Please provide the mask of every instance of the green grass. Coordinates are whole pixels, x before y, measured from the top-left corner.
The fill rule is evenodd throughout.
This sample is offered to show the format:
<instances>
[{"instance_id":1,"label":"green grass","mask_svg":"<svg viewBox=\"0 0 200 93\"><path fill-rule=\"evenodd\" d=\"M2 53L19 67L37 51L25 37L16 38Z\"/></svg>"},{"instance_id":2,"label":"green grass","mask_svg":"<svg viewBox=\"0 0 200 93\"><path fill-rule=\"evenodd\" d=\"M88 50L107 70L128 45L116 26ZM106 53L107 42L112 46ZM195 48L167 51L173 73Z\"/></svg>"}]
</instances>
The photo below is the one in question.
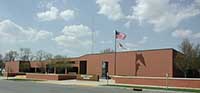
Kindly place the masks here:
<instances>
[{"instance_id":1,"label":"green grass","mask_svg":"<svg viewBox=\"0 0 200 93\"><path fill-rule=\"evenodd\" d=\"M102 86L107 86L118 87L131 88L139 88L146 89L159 90L171 91L175 91L186 92L191 92L200 93L200 90L194 89L185 89L175 88L171 88L165 89L167 88L153 87L139 86L135 86L121 85L104 85Z\"/></svg>"},{"instance_id":2,"label":"green grass","mask_svg":"<svg viewBox=\"0 0 200 93\"><path fill-rule=\"evenodd\" d=\"M43 81L45 80L40 80L28 79L5 79L5 80L18 81Z\"/></svg>"}]
</instances>

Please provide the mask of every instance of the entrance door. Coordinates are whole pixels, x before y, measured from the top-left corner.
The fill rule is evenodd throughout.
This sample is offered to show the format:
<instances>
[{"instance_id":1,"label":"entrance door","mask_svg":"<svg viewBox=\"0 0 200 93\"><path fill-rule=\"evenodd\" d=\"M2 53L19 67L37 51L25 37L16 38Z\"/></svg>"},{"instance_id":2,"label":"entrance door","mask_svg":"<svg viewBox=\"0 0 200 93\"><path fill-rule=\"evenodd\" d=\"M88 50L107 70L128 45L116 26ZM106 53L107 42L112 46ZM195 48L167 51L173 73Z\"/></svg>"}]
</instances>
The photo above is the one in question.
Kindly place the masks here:
<instances>
[{"instance_id":1,"label":"entrance door","mask_svg":"<svg viewBox=\"0 0 200 93\"><path fill-rule=\"evenodd\" d=\"M107 61L103 61L102 64L102 78L105 78L106 80L108 69L108 62Z\"/></svg>"},{"instance_id":2,"label":"entrance door","mask_svg":"<svg viewBox=\"0 0 200 93\"><path fill-rule=\"evenodd\" d=\"M87 74L87 61L80 61L80 74Z\"/></svg>"}]
</instances>

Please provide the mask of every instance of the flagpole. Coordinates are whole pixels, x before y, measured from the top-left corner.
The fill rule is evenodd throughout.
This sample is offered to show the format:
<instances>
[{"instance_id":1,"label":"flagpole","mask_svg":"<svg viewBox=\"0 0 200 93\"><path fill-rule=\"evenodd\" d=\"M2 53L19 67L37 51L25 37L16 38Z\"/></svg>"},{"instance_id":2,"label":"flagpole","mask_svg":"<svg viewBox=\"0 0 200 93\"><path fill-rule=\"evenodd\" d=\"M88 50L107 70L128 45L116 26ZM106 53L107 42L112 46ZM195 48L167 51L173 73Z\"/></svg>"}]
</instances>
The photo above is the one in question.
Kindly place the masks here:
<instances>
[{"instance_id":1,"label":"flagpole","mask_svg":"<svg viewBox=\"0 0 200 93\"><path fill-rule=\"evenodd\" d=\"M124 40L126 38L126 34L119 32L116 30L115 31L115 39L114 37L115 41L115 42L114 46L115 44L114 48L115 46L114 50L115 48L114 53L115 51L114 56L114 75L117 75L117 48L116 43L117 45L117 39Z\"/></svg>"},{"instance_id":2,"label":"flagpole","mask_svg":"<svg viewBox=\"0 0 200 93\"><path fill-rule=\"evenodd\" d=\"M116 29L115 32L115 38L114 36L115 40L115 47L114 45L115 49L114 52L115 50L114 57L114 75L116 75L116 57L117 55L116 54L117 50L116 45Z\"/></svg>"}]
</instances>

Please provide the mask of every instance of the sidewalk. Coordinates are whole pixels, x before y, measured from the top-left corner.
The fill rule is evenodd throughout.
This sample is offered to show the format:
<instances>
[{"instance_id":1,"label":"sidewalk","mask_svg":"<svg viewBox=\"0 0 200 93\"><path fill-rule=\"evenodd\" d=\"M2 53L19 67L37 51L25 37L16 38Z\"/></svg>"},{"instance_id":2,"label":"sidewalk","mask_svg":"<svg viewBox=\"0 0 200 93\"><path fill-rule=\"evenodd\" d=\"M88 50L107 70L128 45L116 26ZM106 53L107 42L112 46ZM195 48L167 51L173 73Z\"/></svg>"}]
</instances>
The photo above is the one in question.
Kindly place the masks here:
<instances>
[{"instance_id":1,"label":"sidewalk","mask_svg":"<svg viewBox=\"0 0 200 93\"><path fill-rule=\"evenodd\" d=\"M0 76L0 80L2 80L7 79L7 77ZM8 77L8 79L11 79L16 78L14 77Z\"/></svg>"},{"instance_id":2,"label":"sidewalk","mask_svg":"<svg viewBox=\"0 0 200 93\"><path fill-rule=\"evenodd\" d=\"M6 77L0 76L0 80L4 79Z\"/></svg>"},{"instance_id":3,"label":"sidewalk","mask_svg":"<svg viewBox=\"0 0 200 93\"><path fill-rule=\"evenodd\" d=\"M19 76L13 77L8 77L0 76L0 80L9 79L25 79L27 78L23 75Z\"/></svg>"},{"instance_id":4,"label":"sidewalk","mask_svg":"<svg viewBox=\"0 0 200 93\"><path fill-rule=\"evenodd\" d=\"M99 82L97 81L90 81L76 80L65 80L59 81L50 80L46 81L35 81L38 83L49 83L53 84L68 85L75 85L90 86L94 86L94 87L102 85L111 84L115 84L114 80L107 80L109 81L105 80L100 80Z\"/></svg>"}]
</instances>

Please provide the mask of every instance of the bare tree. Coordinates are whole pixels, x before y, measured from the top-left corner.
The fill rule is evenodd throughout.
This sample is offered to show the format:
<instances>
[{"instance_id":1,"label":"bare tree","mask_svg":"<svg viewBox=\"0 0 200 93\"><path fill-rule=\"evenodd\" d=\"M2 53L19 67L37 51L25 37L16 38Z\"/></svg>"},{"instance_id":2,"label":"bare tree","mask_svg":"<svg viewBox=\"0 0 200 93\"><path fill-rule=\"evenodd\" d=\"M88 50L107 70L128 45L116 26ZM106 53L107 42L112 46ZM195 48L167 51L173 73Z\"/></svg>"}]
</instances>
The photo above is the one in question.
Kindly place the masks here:
<instances>
[{"instance_id":1,"label":"bare tree","mask_svg":"<svg viewBox=\"0 0 200 93\"><path fill-rule=\"evenodd\" d=\"M195 62L198 55L197 53L199 53L196 51L199 51L199 45L196 45L196 46L189 41L188 39L184 39L180 46L179 47L182 53L183 54L179 53L177 54L175 59L175 63L178 68L184 73L184 77L186 78L187 76L188 70L193 69L197 66L194 65L194 61Z\"/></svg>"},{"instance_id":2,"label":"bare tree","mask_svg":"<svg viewBox=\"0 0 200 93\"><path fill-rule=\"evenodd\" d=\"M175 60L175 64L184 74L185 79L187 76L187 72L189 69L189 62L187 62L187 60L184 55L185 54L178 53L176 56Z\"/></svg>"},{"instance_id":3,"label":"bare tree","mask_svg":"<svg viewBox=\"0 0 200 93\"><path fill-rule=\"evenodd\" d=\"M194 51L193 55L194 55L192 64L192 68L198 71L199 75L200 78L200 44L197 44L194 49Z\"/></svg>"},{"instance_id":4,"label":"bare tree","mask_svg":"<svg viewBox=\"0 0 200 93\"><path fill-rule=\"evenodd\" d=\"M38 50L40 51L37 51L36 56L37 61L40 61L52 59L53 55L50 53L48 53L42 50Z\"/></svg>"},{"instance_id":5,"label":"bare tree","mask_svg":"<svg viewBox=\"0 0 200 93\"><path fill-rule=\"evenodd\" d=\"M54 59L63 59L67 57L60 55L56 55L55 54Z\"/></svg>"},{"instance_id":6,"label":"bare tree","mask_svg":"<svg viewBox=\"0 0 200 93\"><path fill-rule=\"evenodd\" d=\"M1 73L3 68L4 68L3 56L0 54L0 74L3 74Z\"/></svg>"},{"instance_id":7,"label":"bare tree","mask_svg":"<svg viewBox=\"0 0 200 93\"><path fill-rule=\"evenodd\" d=\"M29 61L33 61L37 58L36 57L32 52L29 56Z\"/></svg>"},{"instance_id":8,"label":"bare tree","mask_svg":"<svg viewBox=\"0 0 200 93\"><path fill-rule=\"evenodd\" d=\"M40 51L37 51L36 56L36 60L40 62L41 66L41 70L42 74L44 71L46 74L46 63L45 62L50 59L52 59L52 54L46 52L42 50L38 50Z\"/></svg>"},{"instance_id":9,"label":"bare tree","mask_svg":"<svg viewBox=\"0 0 200 93\"><path fill-rule=\"evenodd\" d=\"M53 58L53 55L50 53L46 53L44 57L45 60L49 60Z\"/></svg>"},{"instance_id":10,"label":"bare tree","mask_svg":"<svg viewBox=\"0 0 200 93\"><path fill-rule=\"evenodd\" d=\"M31 53L32 53L30 48L20 48L20 59L23 61L30 61L30 59Z\"/></svg>"},{"instance_id":11,"label":"bare tree","mask_svg":"<svg viewBox=\"0 0 200 93\"><path fill-rule=\"evenodd\" d=\"M4 57L6 61L15 61L15 60L18 55L17 51L12 51L12 50L5 54L5 57Z\"/></svg>"},{"instance_id":12,"label":"bare tree","mask_svg":"<svg viewBox=\"0 0 200 93\"><path fill-rule=\"evenodd\" d=\"M45 52L46 51L40 50L38 52L37 50L36 56L36 60L40 62L43 60L44 60Z\"/></svg>"},{"instance_id":13,"label":"bare tree","mask_svg":"<svg viewBox=\"0 0 200 93\"><path fill-rule=\"evenodd\" d=\"M0 54L0 62L3 62L3 56L4 55Z\"/></svg>"},{"instance_id":14,"label":"bare tree","mask_svg":"<svg viewBox=\"0 0 200 93\"><path fill-rule=\"evenodd\" d=\"M199 74L199 78L200 76L200 55L198 55L198 59L197 57L195 65L197 70Z\"/></svg>"}]
</instances>

